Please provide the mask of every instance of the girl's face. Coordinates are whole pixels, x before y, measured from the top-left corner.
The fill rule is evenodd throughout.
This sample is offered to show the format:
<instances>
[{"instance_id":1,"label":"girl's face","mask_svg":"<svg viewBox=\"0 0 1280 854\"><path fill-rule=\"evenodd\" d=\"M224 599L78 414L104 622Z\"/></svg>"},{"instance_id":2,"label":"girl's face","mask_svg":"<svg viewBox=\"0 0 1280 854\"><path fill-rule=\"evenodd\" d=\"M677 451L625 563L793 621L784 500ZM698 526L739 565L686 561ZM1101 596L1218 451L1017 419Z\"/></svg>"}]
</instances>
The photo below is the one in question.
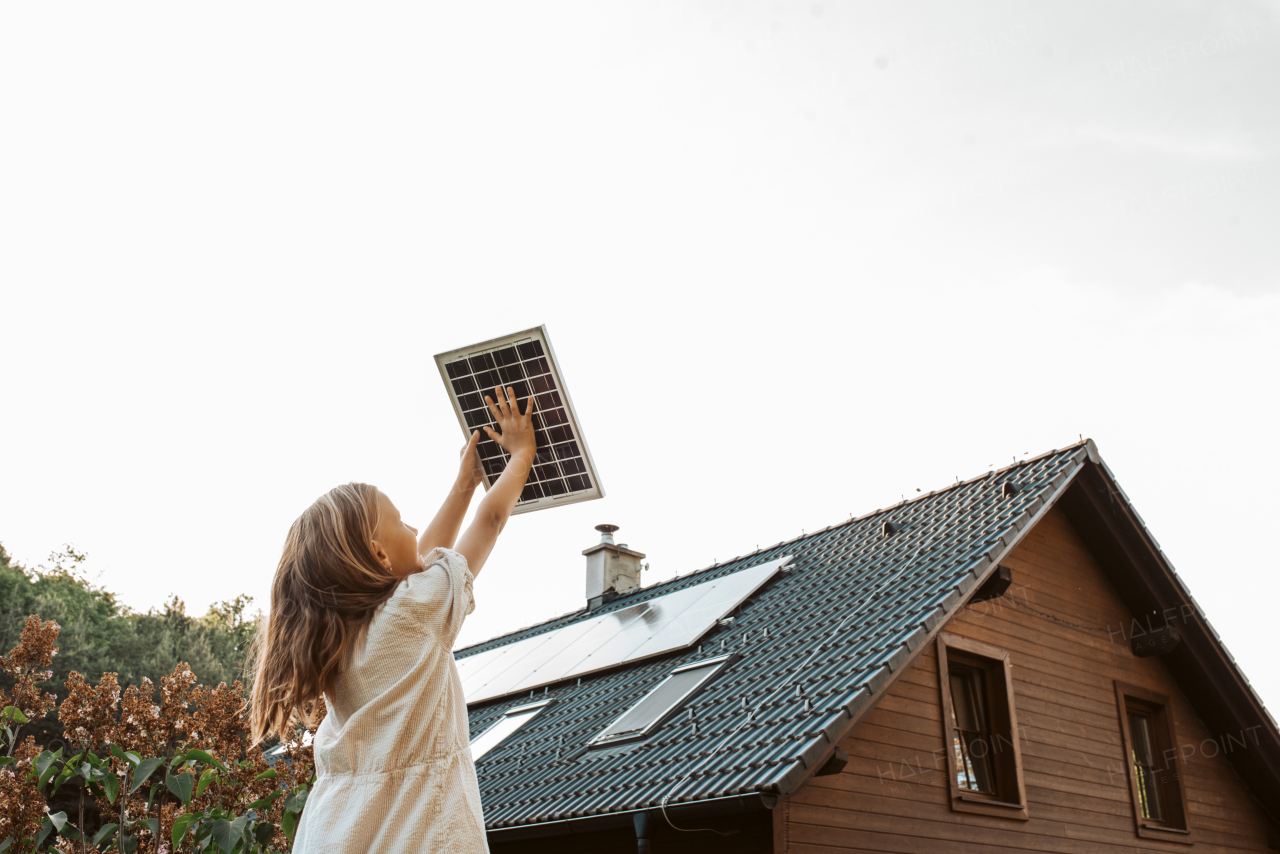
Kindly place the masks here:
<instances>
[{"instance_id":1,"label":"girl's face","mask_svg":"<svg viewBox=\"0 0 1280 854\"><path fill-rule=\"evenodd\" d=\"M424 568L424 561L417 548L417 530L403 521L399 511L388 497L379 490L378 495L378 518L373 545L377 559L397 577L406 577Z\"/></svg>"}]
</instances>

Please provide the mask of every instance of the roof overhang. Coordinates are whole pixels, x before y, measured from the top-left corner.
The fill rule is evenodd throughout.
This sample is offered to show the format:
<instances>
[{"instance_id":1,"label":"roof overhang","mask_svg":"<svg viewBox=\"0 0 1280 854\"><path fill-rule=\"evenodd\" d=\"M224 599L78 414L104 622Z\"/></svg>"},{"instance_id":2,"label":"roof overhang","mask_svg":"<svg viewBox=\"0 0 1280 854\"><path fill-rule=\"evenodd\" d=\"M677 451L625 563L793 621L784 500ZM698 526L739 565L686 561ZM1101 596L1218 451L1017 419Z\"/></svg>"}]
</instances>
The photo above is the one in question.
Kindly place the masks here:
<instances>
[{"instance_id":1,"label":"roof overhang","mask_svg":"<svg viewBox=\"0 0 1280 854\"><path fill-rule=\"evenodd\" d=\"M602 814L527 824L513 827L487 830L488 839L491 843L557 836L586 834L634 827L637 817L664 818L676 822L721 817L774 809L779 799L775 796L756 792L675 804L663 807L624 810Z\"/></svg>"},{"instance_id":2,"label":"roof overhang","mask_svg":"<svg viewBox=\"0 0 1280 854\"><path fill-rule=\"evenodd\" d=\"M1177 574L1104 462L1092 454L1089 463L1080 470L1058 502L1135 617L1150 615L1153 621L1174 623L1183 640L1162 659L1212 734L1248 732L1248 748L1223 753L1274 820L1280 824L1280 729Z\"/></svg>"}]
</instances>

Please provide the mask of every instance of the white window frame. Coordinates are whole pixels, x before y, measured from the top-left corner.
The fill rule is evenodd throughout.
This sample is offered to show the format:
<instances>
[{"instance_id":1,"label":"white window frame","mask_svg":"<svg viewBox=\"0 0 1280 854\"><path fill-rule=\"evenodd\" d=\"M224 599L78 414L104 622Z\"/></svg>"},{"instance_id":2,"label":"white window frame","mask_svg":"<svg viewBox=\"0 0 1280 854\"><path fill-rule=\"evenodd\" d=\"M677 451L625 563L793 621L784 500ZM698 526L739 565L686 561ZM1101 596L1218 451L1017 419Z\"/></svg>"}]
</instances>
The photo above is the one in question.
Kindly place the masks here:
<instances>
[{"instance_id":1,"label":"white window frame","mask_svg":"<svg viewBox=\"0 0 1280 854\"><path fill-rule=\"evenodd\" d=\"M679 666L662 681L615 719L587 744L591 747L600 747L645 738L660 726L678 708L702 688L731 662L741 656L732 653ZM673 701L642 728L615 731L615 728L678 674L695 669L707 669L706 675Z\"/></svg>"},{"instance_id":2,"label":"white window frame","mask_svg":"<svg viewBox=\"0 0 1280 854\"><path fill-rule=\"evenodd\" d=\"M541 713L545 708L553 703L555 699L548 699L533 703L525 703L507 710L500 718L470 741L473 762L477 762L521 729ZM501 733L494 737L494 732L500 729Z\"/></svg>"}]
</instances>

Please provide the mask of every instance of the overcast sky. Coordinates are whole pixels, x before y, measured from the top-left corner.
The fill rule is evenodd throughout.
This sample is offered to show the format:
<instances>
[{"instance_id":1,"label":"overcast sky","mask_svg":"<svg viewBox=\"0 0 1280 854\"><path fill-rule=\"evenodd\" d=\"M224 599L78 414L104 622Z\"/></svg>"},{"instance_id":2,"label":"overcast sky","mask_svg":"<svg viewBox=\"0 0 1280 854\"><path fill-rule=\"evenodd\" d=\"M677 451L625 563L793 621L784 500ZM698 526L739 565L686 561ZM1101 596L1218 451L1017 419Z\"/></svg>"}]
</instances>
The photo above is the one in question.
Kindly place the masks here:
<instances>
[{"instance_id":1,"label":"overcast sky","mask_svg":"<svg viewBox=\"0 0 1280 854\"><path fill-rule=\"evenodd\" d=\"M584 549L601 521L622 525L619 539L648 554L651 584L1007 463L1091 437L1273 713L1280 707L1280 672L1272 654L1280 572L1276 555L1280 228L1280 6L1275 3L539 3L464 4L7 4L0 8L0 543L31 566L68 541L89 552L89 574L140 610L178 594L193 612L245 592L263 605L288 525L322 491L353 478L379 484L414 524L425 525L451 482L462 437L431 355L545 322L608 494L604 500L514 517L477 584L478 605L461 638L468 644L584 605Z\"/></svg>"}]
</instances>

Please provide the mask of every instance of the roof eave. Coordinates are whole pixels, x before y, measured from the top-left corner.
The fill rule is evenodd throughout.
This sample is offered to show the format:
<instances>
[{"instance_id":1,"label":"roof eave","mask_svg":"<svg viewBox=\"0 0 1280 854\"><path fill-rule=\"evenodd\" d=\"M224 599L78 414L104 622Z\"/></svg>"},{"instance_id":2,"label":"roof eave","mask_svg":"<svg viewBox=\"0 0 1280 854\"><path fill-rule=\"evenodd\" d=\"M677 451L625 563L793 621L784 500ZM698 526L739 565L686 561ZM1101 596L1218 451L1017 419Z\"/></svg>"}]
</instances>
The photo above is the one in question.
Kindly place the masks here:
<instances>
[{"instance_id":1,"label":"roof eave","mask_svg":"<svg viewBox=\"0 0 1280 854\"><path fill-rule=\"evenodd\" d=\"M745 793L659 806L640 807L592 815L544 821L498 828L488 828L487 833L490 842L506 842L525 839L591 833L633 826L636 817L645 815L660 820L685 821L768 810L772 810L779 800L777 796L761 792Z\"/></svg>"}]
</instances>

